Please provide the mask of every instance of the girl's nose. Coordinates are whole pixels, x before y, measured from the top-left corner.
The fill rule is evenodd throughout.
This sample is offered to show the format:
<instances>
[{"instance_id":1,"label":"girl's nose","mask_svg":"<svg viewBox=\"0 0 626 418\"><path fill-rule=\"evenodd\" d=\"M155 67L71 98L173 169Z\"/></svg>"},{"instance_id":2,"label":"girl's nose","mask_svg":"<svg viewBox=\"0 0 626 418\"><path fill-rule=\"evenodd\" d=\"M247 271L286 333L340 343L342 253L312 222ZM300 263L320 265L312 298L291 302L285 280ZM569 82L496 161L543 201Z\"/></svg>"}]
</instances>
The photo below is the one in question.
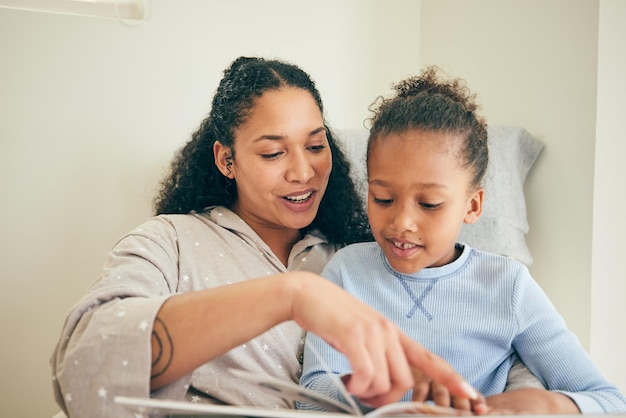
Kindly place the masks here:
<instances>
[{"instance_id":1,"label":"girl's nose","mask_svg":"<svg viewBox=\"0 0 626 418\"><path fill-rule=\"evenodd\" d=\"M407 204L401 204L403 205L398 205L396 209L393 214L392 224L393 228L397 231L417 231L417 215L411 206Z\"/></svg>"}]
</instances>

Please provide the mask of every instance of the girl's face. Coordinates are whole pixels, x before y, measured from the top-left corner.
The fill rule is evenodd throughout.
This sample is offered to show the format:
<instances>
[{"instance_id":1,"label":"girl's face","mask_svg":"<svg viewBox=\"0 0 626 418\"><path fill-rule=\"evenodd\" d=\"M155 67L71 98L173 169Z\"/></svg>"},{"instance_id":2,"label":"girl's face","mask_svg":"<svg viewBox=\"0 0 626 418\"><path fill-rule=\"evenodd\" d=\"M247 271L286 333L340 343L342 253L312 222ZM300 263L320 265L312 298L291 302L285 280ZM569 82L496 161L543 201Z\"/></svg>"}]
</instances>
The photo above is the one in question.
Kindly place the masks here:
<instances>
[{"instance_id":1,"label":"girl's face","mask_svg":"<svg viewBox=\"0 0 626 418\"><path fill-rule=\"evenodd\" d=\"M263 231L276 231L293 230L287 236L291 238L303 228L311 224L315 217L328 183L332 165L331 153L321 112L310 93L305 90L294 88L284 88L264 93L256 102L247 121L235 131L234 146L235 153L229 168L226 159L231 151L217 143L214 149L217 164L223 174L235 180L238 198L232 209L263 237Z\"/></svg>"},{"instance_id":2,"label":"girl's face","mask_svg":"<svg viewBox=\"0 0 626 418\"><path fill-rule=\"evenodd\" d=\"M424 268L441 266L450 263L458 256L455 252L455 243L463 222L470 223L478 219L481 214L483 191L470 188L471 171L460 166L456 154L461 138L456 135L432 131L410 130L400 134L391 134L376 141L371 149L368 162L368 215L374 237L382 249L389 263L396 271L406 274L412 274Z\"/></svg>"}]
</instances>

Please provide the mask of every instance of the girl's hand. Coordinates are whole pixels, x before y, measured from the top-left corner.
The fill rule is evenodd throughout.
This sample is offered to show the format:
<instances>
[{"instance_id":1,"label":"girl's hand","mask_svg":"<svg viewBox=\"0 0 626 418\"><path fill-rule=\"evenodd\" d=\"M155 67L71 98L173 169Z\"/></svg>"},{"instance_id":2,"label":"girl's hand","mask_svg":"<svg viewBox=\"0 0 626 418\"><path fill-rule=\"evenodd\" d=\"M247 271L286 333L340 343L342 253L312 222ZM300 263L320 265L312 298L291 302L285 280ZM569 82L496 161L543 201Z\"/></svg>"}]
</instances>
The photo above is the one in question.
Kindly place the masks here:
<instances>
[{"instance_id":1,"label":"girl's hand","mask_svg":"<svg viewBox=\"0 0 626 418\"><path fill-rule=\"evenodd\" d=\"M542 389L529 388L511 390L497 395L490 396L486 399L490 415L534 415L539 414L543 415L550 414L580 414L580 411L576 405L570 398L563 394Z\"/></svg>"},{"instance_id":2,"label":"girl's hand","mask_svg":"<svg viewBox=\"0 0 626 418\"><path fill-rule=\"evenodd\" d=\"M451 407L459 411L464 411L471 412L478 415L488 414L489 410L485 398L481 395L476 399L469 399L452 395L448 389L443 385L434 381L421 370L413 368L412 373L414 381L412 400L420 402L433 401L436 405L446 407Z\"/></svg>"}]
</instances>

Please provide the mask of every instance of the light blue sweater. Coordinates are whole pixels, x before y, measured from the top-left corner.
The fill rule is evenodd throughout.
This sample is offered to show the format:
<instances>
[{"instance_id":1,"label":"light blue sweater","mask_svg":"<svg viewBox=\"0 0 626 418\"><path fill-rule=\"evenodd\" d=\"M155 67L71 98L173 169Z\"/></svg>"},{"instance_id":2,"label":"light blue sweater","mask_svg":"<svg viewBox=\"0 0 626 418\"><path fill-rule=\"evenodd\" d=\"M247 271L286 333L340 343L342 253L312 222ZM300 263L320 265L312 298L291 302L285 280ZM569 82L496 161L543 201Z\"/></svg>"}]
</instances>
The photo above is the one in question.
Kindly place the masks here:
<instances>
[{"instance_id":1,"label":"light blue sweater","mask_svg":"<svg viewBox=\"0 0 626 418\"><path fill-rule=\"evenodd\" d=\"M337 252L327 265L322 274L377 310L394 322L413 339L445 359L472 385L486 396L502 393L516 352L528 368L548 389L562 392L574 400L583 413L626 412L626 399L615 386L606 381L543 291L533 279L525 266L514 259L476 250L465 245L460 257L449 265L424 269L410 276L393 271L377 243L362 243L348 246ZM322 366L309 349L305 349L303 373L300 383L305 387L322 392L334 399L341 399ZM308 334L307 345L312 344L333 373L348 374L351 369L346 358L315 335ZM411 400L410 391L402 400ZM308 405L298 405L304 410Z\"/></svg>"}]
</instances>

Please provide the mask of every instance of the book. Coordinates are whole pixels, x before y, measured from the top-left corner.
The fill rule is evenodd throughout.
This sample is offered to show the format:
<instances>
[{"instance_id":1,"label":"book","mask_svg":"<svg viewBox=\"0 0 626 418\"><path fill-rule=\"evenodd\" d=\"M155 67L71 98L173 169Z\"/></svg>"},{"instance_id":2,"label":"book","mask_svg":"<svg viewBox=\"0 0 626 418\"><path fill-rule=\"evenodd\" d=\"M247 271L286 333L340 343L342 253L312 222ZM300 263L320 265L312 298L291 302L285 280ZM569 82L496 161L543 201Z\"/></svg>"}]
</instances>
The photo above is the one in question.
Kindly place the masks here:
<instances>
[{"instance_id":1,"label":"book","mask_svg":"<svg viewBox=\"0 0 626 418\"><path fill-rule=\"evenodd\" d=\"M261 391L274 394L278 392L281 397L294 401L301 401L321 407L328 412L323 412L303 410L273 409L250 406L239 406L204 404L181 401L119 396L114 397L114 402L132 409L136 413L154 416L207 416L214 417L305 418L309 417L344 418L351 416L362 416L367 418L386 417L431 416L450 416L473 415L469 412L443 407L421 402L399 402L383 406L363 415L354 402L348 405L311 390L302 387L291 381L285 381L266 376L261 376L240 370L231 369L234 378L240 378L252 383ZM337 375L338 388L350 402L351 399Z\"/></svg>"}]
</instances>

